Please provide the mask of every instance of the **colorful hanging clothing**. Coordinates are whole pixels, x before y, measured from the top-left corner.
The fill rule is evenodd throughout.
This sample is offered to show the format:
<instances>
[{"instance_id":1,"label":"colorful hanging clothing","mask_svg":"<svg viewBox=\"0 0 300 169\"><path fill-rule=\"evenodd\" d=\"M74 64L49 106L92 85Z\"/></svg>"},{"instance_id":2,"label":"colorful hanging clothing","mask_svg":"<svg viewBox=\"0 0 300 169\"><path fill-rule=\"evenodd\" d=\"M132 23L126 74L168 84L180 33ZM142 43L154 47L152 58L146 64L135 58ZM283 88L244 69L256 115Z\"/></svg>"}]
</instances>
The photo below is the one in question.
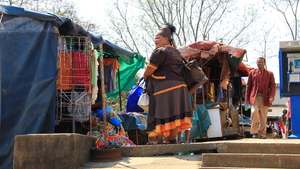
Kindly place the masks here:
<instances>
[{"instance_id":1,"label":"colorful hanging clothing","mask_svg":"<svg viewBox=\"0 0 300 169\"><path fill-rule=\"evenodd\" d=\"M120 63L119 65L118 59L114 58L104 58L103 61L104 68L105 80L107 84L107 85L106 93L111 93L115 91L116 87L115 83L116 81L116 72L120 67Z\"/></svg>"},{"instance_id":2,"label":"colorful hanging clothing","mask_svg":"<svg viewBox=\"0 0 300 169\"><path fill-rule=\"evenodd\" d=\"M91 80L92 94L92 104L94 104L97 98L98 94L98 87L97 83L98 71L98 66L99 64L97 60L98 57L97 50L93 50L93 56L91 60L92 70Z\"/></svg>"},{"instance_id":3,"label":"colorful hanging clothing","mask_svg":"<svg viewBox=\"0 0 300 169\"><path fill-rule=\"evenodd\" d=\"M71 84L72 80L71 76L72 66L72 62L71 53L63 52L65 51L60 51L60 56L58 57L57 64L58 72L57 79L56 84L57 82L57 89L60 90L71 90L72 88Z\"/></svg>"},{"instance_id":4,"label":"colorful hanging clothing","mask_svg":"<svg viewBox=\"0 0 300 169\"><path fill-rule=\"evenodd\" d=\"M91 96L86 92L75 92L71 94L71 102L68 107L68 110L74 119L79 122L84 122L88 120L89 120L89 116L91 111L91 103L90 105L91 100Z\"/></svg>"},{"instance_id":5,"label":"colorful hanging clothing","mask_svg":"<svg viewBox=\"0 0 300 169\"><path fill-rule=\"evenodd\" d=\"M73 55L73 69L72 74L74 81L74 85L77 86L84 86L89 92L90 88L90 67L90 57L88 57L85 53L81 52L74 52Z\"/></svg>"}]
</instances>

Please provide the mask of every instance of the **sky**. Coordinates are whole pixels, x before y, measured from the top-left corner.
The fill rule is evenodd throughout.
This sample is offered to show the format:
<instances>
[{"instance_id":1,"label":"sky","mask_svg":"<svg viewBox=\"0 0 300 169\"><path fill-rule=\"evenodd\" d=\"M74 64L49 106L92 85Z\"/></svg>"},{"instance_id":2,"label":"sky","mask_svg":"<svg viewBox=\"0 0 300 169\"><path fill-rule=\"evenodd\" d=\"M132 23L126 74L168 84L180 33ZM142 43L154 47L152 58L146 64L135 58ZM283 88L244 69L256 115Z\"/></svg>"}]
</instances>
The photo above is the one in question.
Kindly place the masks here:
<instances>
[{"instance_id":1,"label":"sky","mask_svg":"<svg viewBox=\"0 0 300 169\"><path fill-rule=\"evenodd\" d=\"M104 23L107 22L106 19L105 15L106 15L104 10L108 7L108 1L102 0L73 0L73 2L77 3L80 8L79 9L79 13L81 17L88 19L94 22L100 23ZM280 80L279 75L279 57L278 59L279 43L281 41L288 41L290 40L286 37L282 36L276 36L272 45L273 50L272 51L272 52L268 54L274 57L268 57L267 60L267 69L273 71L275 78L276 83L279 83ZM256 68L256 60L258 56L259 58L259 54L257 51L258 47L258 43L253 42L243 48L247 50L247 56L245 57L243 62L251 66L252 67ZM278 18L282 17L277 13L269 9L259 11L264 15L261 16L268 18L268 24L273 23L277 23L276 25L280 25L278 23L282 23L283 26L284 24ZM263 2L264 1L258 0L246 1L242 0L238 0L238 3L242 3L240 4L243 5L246 3L255 3L261 7ZM257 26L260 27L264 25L262 24ZM245 61L248 60L248 62ZM283 28L278 28L281 29Z\"/></svg>"},{"instance_id":2,"label":"sky","mask_svg":"<svg viewBox=\"0 0 300 169\"><path fill-rule=\"evenodd\" d=\"M104 0L71 0L80 6L79 11L80 16L84 17L84 18L99 22L103 22L104 19L105 21L105 14L104 9L107 8L108 5L107 4L108 1Z\"/></svg>"}]
</instances>

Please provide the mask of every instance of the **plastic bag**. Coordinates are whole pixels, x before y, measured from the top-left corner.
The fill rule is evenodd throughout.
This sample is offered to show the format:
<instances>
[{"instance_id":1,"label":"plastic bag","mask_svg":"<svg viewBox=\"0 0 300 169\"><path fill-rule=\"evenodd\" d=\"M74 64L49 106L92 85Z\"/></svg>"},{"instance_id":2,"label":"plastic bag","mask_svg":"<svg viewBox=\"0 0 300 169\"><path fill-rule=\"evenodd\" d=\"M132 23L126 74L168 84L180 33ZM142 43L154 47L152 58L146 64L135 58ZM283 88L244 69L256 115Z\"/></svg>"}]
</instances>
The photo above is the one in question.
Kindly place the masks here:
<instances>
[{"instance_id":1,"label":"plastic bag","mask_svg":"<svg viewBox=\"0 0 300 169\"><path fill-rule=\"evenodd\" d=\"M146 89L144 89L143 92L138 101L138 106L145 110L146 111L150 110L149 109L149 96Z\"/></svg>"},{"instance_id":2,"label":"plastic bag","mask_svg":"<svg viewBox=\"0 0 300 169\"><path fill-rule=\"evenodd\" d=\"M139 105L137 104L140 97L143 91L143 87L142 86L144 83L144 78L141 78L138 83L138 84L134 86L131 90L129 95L128 95L126 107L126 112L144 112L144 111L141 107L137 106Z\"/></svg>"}]
</instances>

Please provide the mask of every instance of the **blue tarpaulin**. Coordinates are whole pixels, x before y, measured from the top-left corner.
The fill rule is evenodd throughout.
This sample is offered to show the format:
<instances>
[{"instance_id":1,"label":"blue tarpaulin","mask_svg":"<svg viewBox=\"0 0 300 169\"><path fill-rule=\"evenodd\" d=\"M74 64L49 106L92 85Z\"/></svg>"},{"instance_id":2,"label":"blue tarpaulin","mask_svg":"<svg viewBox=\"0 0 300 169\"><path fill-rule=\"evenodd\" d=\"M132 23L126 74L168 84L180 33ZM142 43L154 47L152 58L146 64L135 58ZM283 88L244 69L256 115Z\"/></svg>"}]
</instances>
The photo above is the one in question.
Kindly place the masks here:
<instances>
[{"instance_id":1,"label":"blue tarpaulin","mask_svg":"<svg viewBox=\"0 0 300 169\"><path fill-rule=\"evenodd\" d=\"M12 168L13 150L13 140L16 135L36 133L49 133L53 132L54 128L56 77L57 73L56 68L56 59L57 45L53 22L43 21L37 21L34 19L26 17L17 17L8 15L4 15L2 22L4 29L0 29L0 39L1 85L1 132L0 155L0 168Z\"/></svg>"},{"instance_id":2,"label":"blue tarpaulin","mask_svg":"<svg viewBox=\"0 0 300 169\"><path fill-rule=\"evenodd\" d=\"M57 39L55 29L57 27L60 35L77 36L90 36L94 46L98 47L100 43L104 44L106 48L118 54L131 56L125 60L129 63L133 63L134 53L121 48L105 40L99 35L88 32L79 25L66 18L54 14L31 11L19 7L0 5L0 16L4 14L0 23L0 52L1 82L0 86L1 94L0 100L1 104L0 115L0 168L13 168L13 158L14 138L16 135L40 133L54 133L56 83L57 69L56 70L57 48Z\"/></svg>"}]
</instances>

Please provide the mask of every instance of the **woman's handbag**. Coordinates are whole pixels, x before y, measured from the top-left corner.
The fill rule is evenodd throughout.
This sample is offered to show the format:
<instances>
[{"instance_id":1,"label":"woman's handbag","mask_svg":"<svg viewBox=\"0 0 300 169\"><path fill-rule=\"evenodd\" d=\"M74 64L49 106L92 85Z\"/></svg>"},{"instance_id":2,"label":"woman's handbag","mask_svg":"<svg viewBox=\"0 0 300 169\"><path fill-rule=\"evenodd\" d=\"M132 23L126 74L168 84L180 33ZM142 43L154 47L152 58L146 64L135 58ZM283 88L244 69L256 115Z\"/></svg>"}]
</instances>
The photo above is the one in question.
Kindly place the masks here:
<instances>
[{"instance_id":1,"label":"woman's handbag","mask_svg":"<svg viewBox=\"0 0 300 169\"><path fill-rule=\"evenodd\" d=\"M139 107L143 108L144 110L148 112L149 108L149 95L146 89L144 89L142 94L139 99L138 102Z\"/></svg>"},{"instance_id":2,"label":"woman's handbag","mask_svg":"<svg viewBox=\"0 0 300 169\"><path fill-rule=\"evenodd\" d=\"M137 104L140 97L143 91L143 87L142 86L144 83L144 78L141 78L138 83L138 84L134 86L131 90L129 95L128 95L126 108L126 112L144 112L144 111L141 107L137 106L139 105Z\"/></svg>"},{"instance_id":3,"label":"woman's handbag","mask_svg":"<svg viewBox=\"0 0 300 169\"><path fill-rule=\"evenodd\" d=\"M187 85L189 94L191 94L195 92L201 85L205 83L208 79L203 71L198 64L198 62L194 59L190 61L186 61L183 57L183 63L182 72L184 79Z\"/></svg>"}]
</instances>

